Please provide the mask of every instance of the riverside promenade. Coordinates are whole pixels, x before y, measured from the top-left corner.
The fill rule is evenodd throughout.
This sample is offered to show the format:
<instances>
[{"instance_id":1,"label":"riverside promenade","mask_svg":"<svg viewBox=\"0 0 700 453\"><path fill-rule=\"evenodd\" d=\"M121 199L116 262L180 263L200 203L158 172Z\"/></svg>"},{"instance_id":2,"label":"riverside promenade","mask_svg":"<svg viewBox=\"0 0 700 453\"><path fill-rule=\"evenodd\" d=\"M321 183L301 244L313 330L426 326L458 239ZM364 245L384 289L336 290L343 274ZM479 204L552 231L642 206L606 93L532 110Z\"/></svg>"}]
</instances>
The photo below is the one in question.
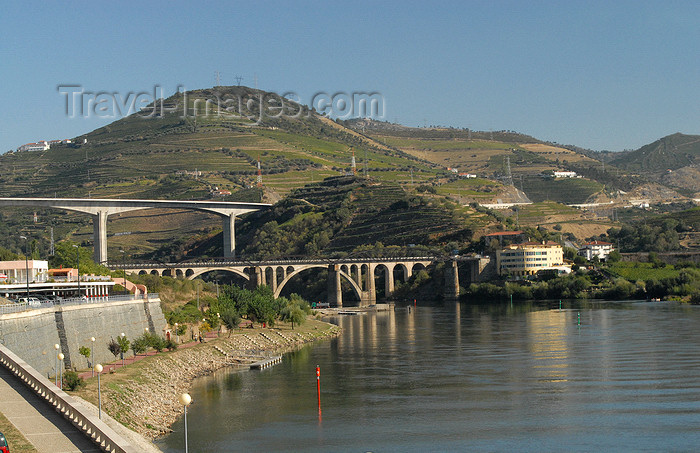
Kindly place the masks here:
<instances>
[{"instance_id":1,"label":"riverside promenade","mask_svg":"<svg viewBox=\"0 0 700 453\"><path fill-rule=\"evenodd\" d=\"M34 447L39 453L98 452L102 451L85 434L71 424L51 406L32 391L18 378L5 368L0 366L0 411L9 421ZM17 451L10 445L11 451Z\"/></svg>"}]
</instances>

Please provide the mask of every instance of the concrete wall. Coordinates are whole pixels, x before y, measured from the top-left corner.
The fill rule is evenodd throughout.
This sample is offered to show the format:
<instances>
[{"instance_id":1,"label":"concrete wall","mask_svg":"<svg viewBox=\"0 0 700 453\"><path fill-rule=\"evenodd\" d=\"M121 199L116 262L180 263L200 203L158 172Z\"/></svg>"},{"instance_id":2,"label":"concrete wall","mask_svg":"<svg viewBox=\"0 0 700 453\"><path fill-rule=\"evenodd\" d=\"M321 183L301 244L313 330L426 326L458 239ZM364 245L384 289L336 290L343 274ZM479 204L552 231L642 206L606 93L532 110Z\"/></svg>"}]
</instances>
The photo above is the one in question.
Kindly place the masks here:
<instances>
[{"instance_id":1,"label":"concrete wall","mask_svg":"<svg viewBox=\"0 0 700 453\"><path fill-rule=\"evenodd\" d=\"M93 354L98 363L106 363L114 360L114 356L109 352L107 345L111 338L115 338L123 332L130 340L142 335L147 327L152 332L163 336L166 325L165 319L160 307L160 300L152 298L147 302L140 300L119 301L39 309L19 313L0 315L0 342L45 376L54 376L55 353L54 344L60 344L65 357L64 364L66 368L87 369L87 360L78 352L81 346L91 347L90 337L95 337Z\"/></svg>"}]
</instances>

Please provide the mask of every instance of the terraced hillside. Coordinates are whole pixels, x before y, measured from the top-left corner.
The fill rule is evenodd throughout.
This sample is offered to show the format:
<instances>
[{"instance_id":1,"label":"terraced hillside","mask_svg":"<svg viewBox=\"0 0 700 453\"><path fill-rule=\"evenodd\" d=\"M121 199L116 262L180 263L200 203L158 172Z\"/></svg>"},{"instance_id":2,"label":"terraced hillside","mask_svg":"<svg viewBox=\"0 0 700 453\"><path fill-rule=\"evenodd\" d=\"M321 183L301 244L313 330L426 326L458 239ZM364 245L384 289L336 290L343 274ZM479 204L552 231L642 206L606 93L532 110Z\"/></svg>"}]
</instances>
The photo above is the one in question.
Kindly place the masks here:
<instances>
[{"instance_id":1,"label":"terraced hillside","mask_svg":"<svg viewBox=\"0 0 700 453\"><path fill-rule=\"evenodd\" d=\"M284 200L268 211L250 215L242 221L237 231L241 244L245 244L244 256L266 258L297 255L314 256L352 252L356 247L380 242L384 245L407 246L414 244L439 248L451 241L469 241L474 230L494 222L494 218L450 202L443 198L435 199L412 195L404 191L399 185L388 182L371 181L350 177L336 177L295 190Z\"/></svg>"}]
</instances>

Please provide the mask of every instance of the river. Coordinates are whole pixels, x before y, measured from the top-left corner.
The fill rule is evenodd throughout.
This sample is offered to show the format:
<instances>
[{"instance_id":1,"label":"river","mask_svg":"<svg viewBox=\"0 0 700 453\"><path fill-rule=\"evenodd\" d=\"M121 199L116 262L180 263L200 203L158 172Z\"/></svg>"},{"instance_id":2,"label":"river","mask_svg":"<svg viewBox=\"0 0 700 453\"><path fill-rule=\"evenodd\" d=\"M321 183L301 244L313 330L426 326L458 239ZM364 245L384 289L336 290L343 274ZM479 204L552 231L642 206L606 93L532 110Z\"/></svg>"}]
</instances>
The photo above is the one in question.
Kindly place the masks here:
<instances>
[{"instance_id":1,"label":"river","mask_svg":"<svg viewBox=\"0 0 700 453\"><path fill-rule=\"evenodd\" d=\"M570 302L560 310L557 302L531 304L422 306L330 319L344 328L340 338L311 345L284 356L282 363L261 371L221 370L196 382L191 391L194 403L188 410L189 452L347 451L354 452L495 451L697 451L700 446L700 307L664 302ZM182 418L173 426L174 432L157 443L165 452L184 452ZM315 366L320 365L322 412L318 411Z\"/></svg>"}]
</instances>

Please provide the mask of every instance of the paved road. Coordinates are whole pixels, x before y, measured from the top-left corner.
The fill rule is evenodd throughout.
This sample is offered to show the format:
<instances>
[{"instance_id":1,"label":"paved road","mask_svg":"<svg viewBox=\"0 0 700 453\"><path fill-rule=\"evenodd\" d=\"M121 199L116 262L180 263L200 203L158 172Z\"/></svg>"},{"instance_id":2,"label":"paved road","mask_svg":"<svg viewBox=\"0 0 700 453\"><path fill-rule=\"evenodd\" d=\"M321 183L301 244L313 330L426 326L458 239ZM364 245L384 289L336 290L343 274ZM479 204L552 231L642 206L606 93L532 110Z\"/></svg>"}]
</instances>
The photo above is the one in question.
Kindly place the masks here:
<instances>
[{"instance_id":1,"label":"paved road","mask_svg":"<svg viewBox=\"0 0 700 453\"><path fill-rule=\"evenodd\" d=\"M6 369L0 365L0 410L5 416L39 452L56 453L79 452L100 452L99 448L82 433L59 414L48 404L37 396L23 383Z\"/></svg>"}]
</instances>

